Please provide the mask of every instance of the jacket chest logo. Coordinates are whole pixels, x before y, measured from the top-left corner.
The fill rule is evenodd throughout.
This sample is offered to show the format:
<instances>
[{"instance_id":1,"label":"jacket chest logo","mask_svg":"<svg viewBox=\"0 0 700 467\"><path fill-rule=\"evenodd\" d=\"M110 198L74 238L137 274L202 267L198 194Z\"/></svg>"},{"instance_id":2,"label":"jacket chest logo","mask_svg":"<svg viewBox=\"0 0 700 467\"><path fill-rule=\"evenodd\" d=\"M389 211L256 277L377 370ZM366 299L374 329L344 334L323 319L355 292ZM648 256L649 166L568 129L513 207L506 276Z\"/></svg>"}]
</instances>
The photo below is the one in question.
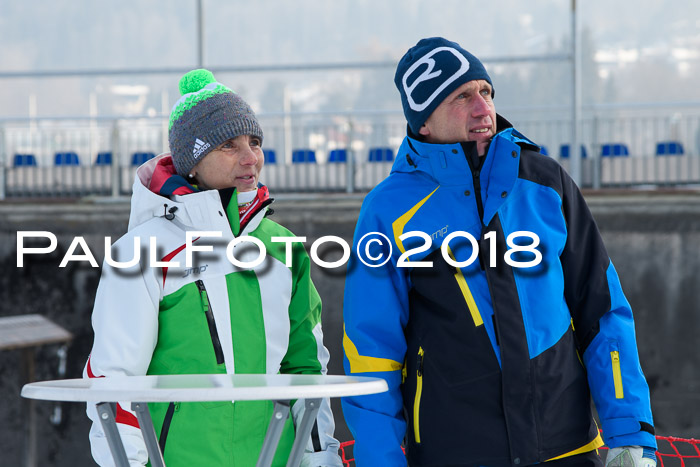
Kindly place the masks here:
<instances>
[{"instance_id":1,"label":"jacket chest logo","mask_svg":"<svg viewBox=\"0 0 700 467\"><path fill-rule=\"evenodd\" d=\"M206 271L207 267L208 269L208 264L202 266L189 268L185 269L182 277L185 278L191 275L198 275Z\"/></svg>"}]
</instances>

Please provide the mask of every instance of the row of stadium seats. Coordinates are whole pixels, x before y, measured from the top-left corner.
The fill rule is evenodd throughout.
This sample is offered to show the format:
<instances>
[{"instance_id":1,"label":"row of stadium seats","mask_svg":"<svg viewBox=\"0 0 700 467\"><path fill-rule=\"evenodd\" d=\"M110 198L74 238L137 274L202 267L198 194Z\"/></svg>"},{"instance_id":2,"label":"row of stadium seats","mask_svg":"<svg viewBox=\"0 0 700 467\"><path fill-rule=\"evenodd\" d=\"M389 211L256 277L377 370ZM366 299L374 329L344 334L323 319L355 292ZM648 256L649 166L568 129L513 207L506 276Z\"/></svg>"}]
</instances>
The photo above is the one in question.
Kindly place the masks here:
<instances>
[{"instance_id":1,"label":"row of stadium seats","mask_svg":"<svg viewBox=\"0 0 700 467\"><path fill-rule=\"evenodd\" d=\"M682 144L676 141L666 141L657 143L656 148L656 156L673 155L681 155L685 153ZM629 156L629 150L626 144L618 143L608 143L601 145L601 157L608 157ZM376 162L393 161L394 157L394 151L390 148L371 148L369 152L368 162ZM307 149L293 150L292 157L292 163L316 163L315 151ZM339 162L344 163L347 159L347 151L344 149L336 149L329 152L328 162ZM276 163L276 155L274 150L265 150L266 159L266 163ZM569 158L569 144L560 146L560 158ZM585 146L581 145L581 155L584 159L588 156ZM541 150L543 154L548 155L548 151L546 147L542 145Z\"/></svg>"},{"instance_id":2,"label":"row of stadium seats","mask_svg":"<svg viewBox=\"0 0 700 467\"><path fill-rule=\"evenodd\" d=\"M80 165L80 160L78 154L74 152L57 152L54 157L54 166L76 166ZM393 161L394 157L394 153L392 149L387 147L370 148L368 160L371 162ZM292 151L292 163L316 163L316 155L315 151L308 149L300 149ZM17 167L22 166L38 166L35 154L14 154L13 166ZM131 161L131 166L138 166L156 156L151 152L136 152L132 154ZM345 163L347 160L347 151L344 149L336 149L329 152L328 162L335 163ZM112 152L99 152L95 161L95 165L100 166L107 166L112 164ZM264 150L266 163L271 164L276 164L276 151L271 150Z\"/></svg>"},{"instance_id":3,"label":"row of stadium seats","mask_svg":"<svg viewBox=\"0 0 700 467\"><path fill-rule=\"evenodd\" d=\"M80 159L76 152L57 152L54 156L54 166L76 166L80 165ZM38 166L35 154L14 154L13 166L17 167L22 166ZM132 154L131 161L131 166L139 166L156 155L151 152L136 152ZM95 165L102 166L111 165L112 161L112 152L99 152L95 161Z\"/></svg>"},{"instance_id":4,"label":"row of stadium seats","mask_svg":"<svg viewBox=\"0 0 700 467\"><path fill-rule=\"evenodd\" d=\"M682 143L674 141L666 141L657 143L656 148L656 156L675 155L683 155L684 151ZM629 156L629 150L626 144L618 143L608 143L601 145L601 157L608 157ZM394 153L392 149L388 148L370 148L368 162L389 162L394 160ZM292 157L292 163L316 163L315 151L307 149L293 150ZM336 149L329 152L328 162L337 162L344 163L347 159L347 151L344 149ZM266 163L276 163L276 155L274 150L265 150ZM569 144L560 146L560 158L569 158ZM588 156L585 146L581 145L581 155L584 159ZM548 151L546 147L542 145L541 150L543 154L548 155Z\"/></svg>"},{"instance_id":5,"label":"row of stadium seats","mask_svg":"<svg viewBox=\"0 0 700 467\"><path fill-rule=\"evenodd\" d=\"M369 149L368 162L390 162L394 160L394 151L388 147L378 147ZM314 150L308 149L297 149L292 152L292 163L316 163L316 154ZM347 162L347 158L348 153L346 149L335 149L330 151L327 162L332 163L343 163ZM276 164L276 151L269 149L264 150L266 164Z\"/></svg>"},{"instance_id":6,"label":"row of stadium seats","mask_svg":"<svg viewBox=\"0 0 700 467\"><path fill-rule=\"evenodd\" d=\"M685 154L681 142L671 141L657 142L655 155L660 156ZM601 157L625 157L630 155L627 145L620 143L610 143L601 145ZM368 162L391 162L394 158L394 151L388 147L378 147L369 149ZM54 157L54 166L73 166L80 165L80 160L76 152L57 152ZM292 163L316 163L316 151L309 149L297 149L292 152ZM37 160L33 154L14 154L13 166L37 166ZM134 152L131 157L131 166L138 166L156 156L153 152ZM329 154L327 162L332 163L345 163L347 159L347 149L333 149ZM94 165L103 166L112 164L112 152L99 152ZM272 149L264 150L266 164L276 164L276 151ZM560 158L569 158L570 148L568 144L560 146ZM581 145L581 158L587 158L587 151L585 145ZM541 153L548 156L549 152L546 146L541 146Z\"/></svg>"},{"instance_id":7,"label":"row of stadium seats","mask_svg":"<svg viewBox=\"0 0 700 467\"><path fill-rule=\"evenodd\" d=\"M655 156L680 155L684 155L684 150L682 144L676 141L664 141L656 144ZM601 157L627 157L630 153L627 145L622 143L609 143L601 145ZM569 158L570 146L567 144L560 146L560 158ZM581 158L587 158L587 151L584 145L581 145ZM541 153L547 155L549 154L546 146L541 146Z\"/></svg>"}]
</instances>

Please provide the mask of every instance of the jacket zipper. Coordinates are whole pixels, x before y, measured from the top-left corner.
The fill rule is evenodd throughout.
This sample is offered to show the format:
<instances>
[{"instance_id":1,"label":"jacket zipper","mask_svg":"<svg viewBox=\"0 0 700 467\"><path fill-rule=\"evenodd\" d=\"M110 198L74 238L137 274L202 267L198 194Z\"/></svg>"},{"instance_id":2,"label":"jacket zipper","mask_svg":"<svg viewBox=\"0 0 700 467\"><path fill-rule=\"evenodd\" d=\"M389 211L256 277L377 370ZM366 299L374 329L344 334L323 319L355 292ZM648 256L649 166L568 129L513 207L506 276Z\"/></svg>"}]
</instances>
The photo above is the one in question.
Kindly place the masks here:
<instances>
[{"instance_id":1,"label":"jacket zipper","mask_svg":"<svg viewBox=\"0 0 700 467\"><path fill-rule=\"evenodd\" d=\"M481 238L478 257L481 270L485 270L482 253L484 249L481 244L483 242L484 226L483 224L484 212L483 202L481 194L480 173L484 158L480 157L478 166L476 168L473 164L471 158L467 152L467 148L463 143L462 148L464 155L471 170L473 180L474 194L476 200L480 223L482 224L482 240Z\"/></svg>"},{"instance_id":2,"label":"jacket zipper","mask_svg":"<svg viewBox=\"0 0 700 467\"><path fill-rule=\"evenodd\" d=\"M423 382L423 368L424 350L419 346L417 362L417 381L415 397L413 409L413 415L414 437L417 444L421 444L420 433L420 425L419 421L420 411L420 406Z\"/></svg>"},{"instance_id":3,"label":"jacket zipper","mask_svg":"<svg viewBox=\"0 0 700 467\"><path fill-rule=\"evenodd\" d=\"M481 194L480 178L480 169L476 169L473 173L473 182L475 194L480 221L483 223L484 211L483 202Z\"/></svg>"},{"instance_id":4,"label":"jacket zipper","mask_svg":"<svg viewBox=\"0 0 700 467\"><path fill-rule=\"evenodd\" d=\"M159 445L162 455L164 455L169 429L171 425L172 419L174 415L174 412L179 410L180 402L170 402L167 409L163 422L160 434L159 441Z\"/></svg>"},{"instance_id":5,"label":"jacket zipper","mask_svg":"<svg viewBox=\"0 0 700 467\"><path fill-rule=\"evenodd\" d=\"M217 331L215 321L206 289L202 280L197 280L196 284L199 291L200 297L207 321L210 334L216 358L217 364L224 364L224 359L223 352Z\"/></svg>"},{"instance_id":6,"label":"jacket zipper","mask_svg":"<svg viewBox=\"0 0 700 467\"><path fill-rule=\"evenodd\" d=\"M611 350L610 354L611 356L613 379L614 383L615 395L616 399L624 399L624 394L622 380L620 360L619 351L615 348L618 346L614 345L615 350Z\"/></svg>"}]
</instances>

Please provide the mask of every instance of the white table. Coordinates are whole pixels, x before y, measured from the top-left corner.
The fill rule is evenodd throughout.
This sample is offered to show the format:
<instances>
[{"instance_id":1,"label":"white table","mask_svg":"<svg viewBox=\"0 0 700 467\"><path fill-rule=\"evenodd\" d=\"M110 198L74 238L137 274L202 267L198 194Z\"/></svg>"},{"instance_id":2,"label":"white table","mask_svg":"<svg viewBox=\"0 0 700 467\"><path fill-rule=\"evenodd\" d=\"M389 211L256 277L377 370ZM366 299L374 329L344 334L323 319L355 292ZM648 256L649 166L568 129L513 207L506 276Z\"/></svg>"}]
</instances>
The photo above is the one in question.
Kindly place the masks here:
<instances>
[{"instance_id":1,"label":"white table","mask_svg":"<svg viewBox=\"0 0 700 467\"><path fill-rule=\"evenodd\" d=\"M268 375L246 374L238 375L216 374L206 375L174 375L55 380L27 384L22 388L21 396L32 399L79 402L95 402L113 456L118 467L129 467L125 451L114 420L115 416L111 403L118 401L131 401L142 431L151 463L155 467L165 466L146 402L238 401L269 400L274 402L273 413L257 464L259 467L271 465L285 422L289 415L290 401L296 399L305 399L305 411L301 421L296 428L296 437L287 463L288 467L298 467L309 437L322 399L328 397L356 396L383 392L388 390L386 382L379 378L344 376L298 375Z\"/></svg>"}]
</instances>

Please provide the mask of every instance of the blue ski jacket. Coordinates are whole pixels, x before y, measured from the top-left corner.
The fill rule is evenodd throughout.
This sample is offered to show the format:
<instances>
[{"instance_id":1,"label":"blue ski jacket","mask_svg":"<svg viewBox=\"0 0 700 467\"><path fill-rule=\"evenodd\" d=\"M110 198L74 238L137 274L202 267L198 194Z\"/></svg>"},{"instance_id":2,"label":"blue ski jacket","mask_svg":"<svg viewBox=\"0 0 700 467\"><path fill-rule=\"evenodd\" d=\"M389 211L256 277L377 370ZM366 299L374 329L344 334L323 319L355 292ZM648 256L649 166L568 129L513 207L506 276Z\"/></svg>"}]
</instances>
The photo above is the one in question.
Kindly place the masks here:
<instances>
[{"instance_id":1,"label":"blue ski jacket","mask_svg":"<svg viewBox=\"0 0 700 467\"><path fill-rule=\"evenodd\" d=\"M656 448L648 387L639 362L632 311L591 214L577 186L557 162L539 153L539 147L511 127L495 135L484 158L474 157L475 143L431 144L405 137L389 177L368 194L362 205L346 280L344 306L344 363L346 374L382 377L388 382L389 392L343 399L344 416L356 441L354 451L358 466L402 466L455 465L512 466L533 464L592 450L604 444L591 412L591 395L601 422L605 443L610 447L632 444Z\"/></svg>"}]
</instances>

